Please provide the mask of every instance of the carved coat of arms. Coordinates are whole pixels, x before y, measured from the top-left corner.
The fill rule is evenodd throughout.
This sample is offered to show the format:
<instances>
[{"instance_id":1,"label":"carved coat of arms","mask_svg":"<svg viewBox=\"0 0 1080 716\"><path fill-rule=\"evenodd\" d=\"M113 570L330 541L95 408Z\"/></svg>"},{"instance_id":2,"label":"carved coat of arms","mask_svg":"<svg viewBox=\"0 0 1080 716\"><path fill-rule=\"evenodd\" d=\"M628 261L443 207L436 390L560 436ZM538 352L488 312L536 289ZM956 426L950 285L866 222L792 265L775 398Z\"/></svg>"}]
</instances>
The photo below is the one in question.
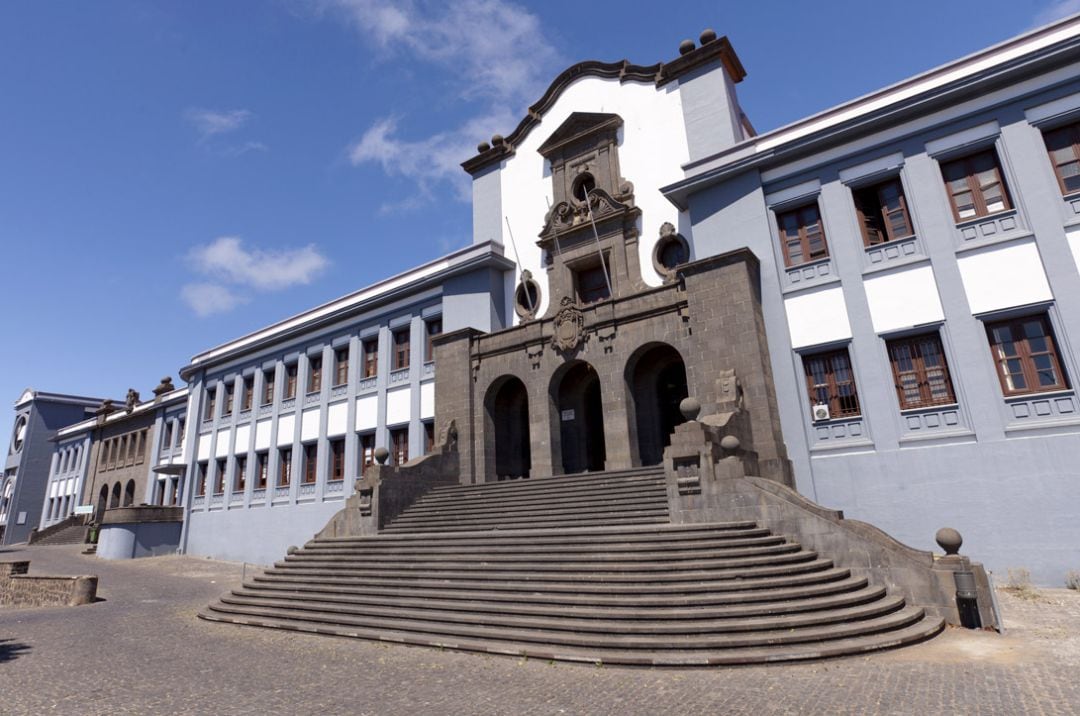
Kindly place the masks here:
<instances>
[{"instance_id":1,"label":"carved coat of arms","mask_svg":"<svg viewBox=\"0 0 1080 716\"><path fill-rule=\"evenodd\" d=\"M553 339L553 344L556 349L564 352L568 352L573 350L583 343L586 336L585 332L584 317L582 313L570 297L563 297L561 301L561 308L554 318L553 323L554 334Z\"/></svg>"}]
</instances>

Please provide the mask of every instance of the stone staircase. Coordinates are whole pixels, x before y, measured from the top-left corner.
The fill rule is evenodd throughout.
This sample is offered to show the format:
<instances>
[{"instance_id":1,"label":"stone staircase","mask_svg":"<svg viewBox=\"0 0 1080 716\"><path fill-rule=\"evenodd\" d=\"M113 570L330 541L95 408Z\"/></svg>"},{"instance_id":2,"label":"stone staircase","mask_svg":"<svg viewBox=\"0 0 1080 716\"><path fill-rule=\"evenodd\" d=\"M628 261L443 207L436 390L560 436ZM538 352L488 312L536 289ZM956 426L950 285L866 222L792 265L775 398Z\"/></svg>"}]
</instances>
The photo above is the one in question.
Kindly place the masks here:
<instances>
[{"instance_id":1,"label":"stone staircase","mask_svg":"<svg viewBox=\"0 0 1080 716\"><path fill-rule=\"evenodd\" d=\"M944 623L878 586L752 521L694 525L670 525L663 474L656 469L552 477L482 485L437 487L415 502L377 536L317 538L209 606L199 616L208 620L473 651L595 663L639 665L698 665L763 663L855 654L917 642L939 633Z\"/></svg>"},{"instance_id":2,"label":"stone staircase","mask_svg":"<svg viewBox=\"0 0 1080 716\"><path fill-rule=\"evenodd\" d=\"M80 515L74 515L45 529L32 532L28 540L28 544L37 545L56 545L79 544L86 542L89 531L89 527L84 516Z\"/></svg>"}]
</instances>

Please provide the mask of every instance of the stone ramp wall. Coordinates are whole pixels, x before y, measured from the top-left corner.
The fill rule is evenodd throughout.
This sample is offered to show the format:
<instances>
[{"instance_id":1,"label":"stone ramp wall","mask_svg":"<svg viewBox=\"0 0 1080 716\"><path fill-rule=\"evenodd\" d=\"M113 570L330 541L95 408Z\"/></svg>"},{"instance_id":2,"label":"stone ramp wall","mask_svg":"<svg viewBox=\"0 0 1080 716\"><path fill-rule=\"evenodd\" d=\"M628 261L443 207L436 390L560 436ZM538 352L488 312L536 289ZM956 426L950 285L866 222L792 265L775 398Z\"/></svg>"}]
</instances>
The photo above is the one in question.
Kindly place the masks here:
<instances>
[{"instance_id":1,"label":"stone ramp wall","mask_svg":"<svg viewBox=\"0 0 1080 716\"><path fill-rule=\"evenodd\" d=\"M0 562L0 605L24 607L61 606L76 606L95 602L98 578L94 576L49 576L28 574L30 561L16 561Z\"/></svg>"}]
</instances>

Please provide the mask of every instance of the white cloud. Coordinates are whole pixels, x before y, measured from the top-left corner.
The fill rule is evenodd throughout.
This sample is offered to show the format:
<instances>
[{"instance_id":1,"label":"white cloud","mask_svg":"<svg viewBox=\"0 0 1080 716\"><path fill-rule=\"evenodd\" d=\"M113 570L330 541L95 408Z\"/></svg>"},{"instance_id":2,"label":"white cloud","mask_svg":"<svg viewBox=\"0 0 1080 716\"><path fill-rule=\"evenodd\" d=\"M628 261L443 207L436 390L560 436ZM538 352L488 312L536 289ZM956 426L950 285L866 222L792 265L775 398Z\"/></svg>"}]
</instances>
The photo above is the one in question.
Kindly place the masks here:
<instances>
[{"instance_id":1,"label":"white cloud","mask_svg":"<svg viewBox=\"0 0 1080 716\"><path fill-rule=\"evenodd\" d=\"M204 139L216 135L232 132L239 129L252 117L252 113L247 109L225 110L215 110L200 108L188 108L184 114L185 118L200 134Z\"/></svg>"},{"instance_id":2,"label":"white cloud","mask_svg":"<svg viewBox=\"0 0 1080 716\"><path fill-rule=\"evenodd\" d=\"M1041 26L1080 12L1080 0L1056 0L1048 6L1036 14L1033 20L1033 26Z\"/></svg>"},{"instance_id":3,"label":"white cloud","mask_svg":"<svg viewBox=\"0 0 1080 716\"><path fill-rule=\"evenodd\" d=\"M390 116L380 119L346 150L353 166L369 163L378 164L387 175L406 177L417 184L419 196L383 205L383 212L407 210L431 201L435 187L448 184L457 200L470 200L469 179L459 164L475 154L476 145L496 133L508 133L517 125L524 107L538 98L561 60L556 50L546 39L536 15L508 0L463 0L446 4L407 0L321 0L320 6L338 13L384 56L402 55L446 69L454 88L454 95L483 102L484 109L458 127L418 139L400 137L398 117Z\"/></svg>"},{"instance_id":4,"label":"white cloud","mask_svg":"<svg viewBox=\"0 0 1080 716\"><path fill-rule=\"evenodd\" d=\"M329 266L329 261L312 245L294 249L268 250L255 248L247 249L239 237L223 236L208 244L194 248L189 255L189 261L194 270L207 280L185 285L181 291L181 296L200 317L227 311L250 300L247 291L267 292L281 290L297 285L309 284Z\"/></svg>"},{"instance_id":5,"label":"white cloud","mask_svg":"<svg viewBox=\"0 0 1080 716\"><path fill-rule=\"evenodd\" d=\"M228 288L217 284L209 283L191 283L183 286L181 290L181 297L200 318L219 313L227 312L248 300L244 297L239 296Z\"/></svg>"}]
</instances>

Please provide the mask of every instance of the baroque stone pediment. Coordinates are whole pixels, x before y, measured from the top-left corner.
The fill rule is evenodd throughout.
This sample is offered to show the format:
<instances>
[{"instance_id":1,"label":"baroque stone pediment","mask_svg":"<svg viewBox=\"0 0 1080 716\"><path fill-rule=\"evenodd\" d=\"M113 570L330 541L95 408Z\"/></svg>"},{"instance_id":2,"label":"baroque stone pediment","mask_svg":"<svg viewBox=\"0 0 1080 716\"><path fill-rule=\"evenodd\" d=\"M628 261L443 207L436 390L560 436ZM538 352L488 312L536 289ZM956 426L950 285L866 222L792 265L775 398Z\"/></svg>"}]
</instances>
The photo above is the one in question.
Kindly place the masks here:
<instances>
[{"instance_id":1,"label":"baroque stone pediment","mask_svg":"<svg viewBox=\"0 0 1080 716\"><path fill-rule=\"evenodd\" d=\"M614 132L623 124L622 118L615 114L605 113L574 112L559 126L537 150L543 156L549 158L565 146L585 137L599 133Z\"/></svg>"},{"instance_id":2,"label":"baroque stone pediment","mask_svg":"<svg viewBox=\"0 0 1080 716\"><path fill-rule=\"evenodd\" d=\"M600 222L616 216L628 214L635 211L633 199L633 185L625 180L620 188L622 201L599 188L590 191L588 206L583 202L560 201L546 214L544 227L540 234L541 239L549 238L553 235L560 235L590 224L590 209L593 221Z\"/></svg>"}]
</instances>

